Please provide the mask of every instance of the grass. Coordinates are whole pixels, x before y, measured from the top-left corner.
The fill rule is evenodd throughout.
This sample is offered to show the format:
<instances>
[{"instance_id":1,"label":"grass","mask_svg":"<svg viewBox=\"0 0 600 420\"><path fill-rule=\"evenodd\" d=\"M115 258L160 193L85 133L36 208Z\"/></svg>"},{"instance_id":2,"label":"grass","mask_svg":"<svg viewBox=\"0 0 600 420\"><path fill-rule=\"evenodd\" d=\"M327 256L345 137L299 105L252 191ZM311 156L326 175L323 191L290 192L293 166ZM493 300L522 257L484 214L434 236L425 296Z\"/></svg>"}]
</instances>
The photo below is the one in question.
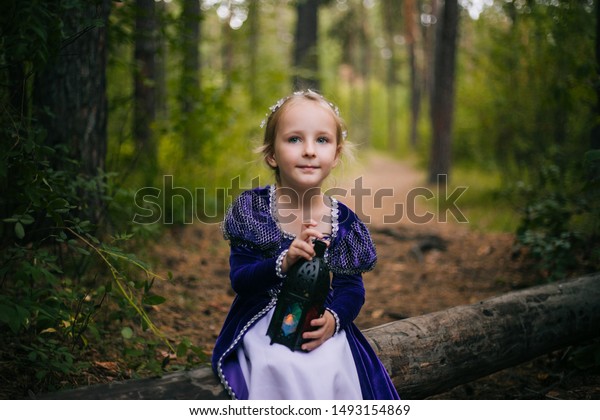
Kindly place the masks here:
<instances>
[{"instance_id":1,"label":"grass","mask_svg":"<svg viewBox=\"0 0 600 420\"><path fill-rule=\"evenodd\" d=\"M454 167L448 189L448 196L457 188L463 187L467 188L455 202L457 206L467 219L471 229L487 232L515 232L519 222L519 217L509 195L505 192L500 172L484 171L479 168Z\"/></svg>"}]
</instances>

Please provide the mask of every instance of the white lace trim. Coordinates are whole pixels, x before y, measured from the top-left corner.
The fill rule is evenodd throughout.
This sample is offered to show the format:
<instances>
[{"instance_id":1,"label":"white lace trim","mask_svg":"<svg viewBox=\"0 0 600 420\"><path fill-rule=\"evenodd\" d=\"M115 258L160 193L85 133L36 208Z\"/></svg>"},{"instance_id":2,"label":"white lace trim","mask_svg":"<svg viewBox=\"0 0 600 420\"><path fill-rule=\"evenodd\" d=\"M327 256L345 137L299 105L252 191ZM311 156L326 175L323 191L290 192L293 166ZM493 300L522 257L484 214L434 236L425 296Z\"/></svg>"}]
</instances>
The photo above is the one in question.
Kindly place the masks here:
<instances>
[{"instance_id":1,"label":"white lace trim","mask_svg":"<svg viewBox=\"0 0 600 420\"><path fill-rule=\"evenodd\" d=\"M287 254L289 250L290 249L285 249L285 250L281 252L276 261L275 269L276 273L276 275L280 278L284 279L287 275L282 272L282 268L283 260Z\"/></svg>"},{"instance_id":2,"label":"white lace trim","mask_svg":"<svg viewBox=\"0 0 600 420\"><path fill-rule=\"evenodd\" d=\"M268 312L271 308L275 306L278 298L274 295L268 305L255 315L241 330L238 335L227 349L221 356L218 361L217 366L217 372L220 380L222 384L225 389L229 394L232 399L238 399L226 378L222 368L222 364L224 359L237 345L249 328Z\"/></svg>"},{"instance_id":3,"label":"white lace trim","mask_svg":"<svg viewBox=\"0 0 600 420\"><path fill-rule=\"evenodd\" d=\"M341 327L340 320L338 315L335 311L330 308L327 307L326 310L332 314L334 318L336 326L334 333L334 335L338 334L338 331L339 333Z\"/></svg>"}]
</instances>

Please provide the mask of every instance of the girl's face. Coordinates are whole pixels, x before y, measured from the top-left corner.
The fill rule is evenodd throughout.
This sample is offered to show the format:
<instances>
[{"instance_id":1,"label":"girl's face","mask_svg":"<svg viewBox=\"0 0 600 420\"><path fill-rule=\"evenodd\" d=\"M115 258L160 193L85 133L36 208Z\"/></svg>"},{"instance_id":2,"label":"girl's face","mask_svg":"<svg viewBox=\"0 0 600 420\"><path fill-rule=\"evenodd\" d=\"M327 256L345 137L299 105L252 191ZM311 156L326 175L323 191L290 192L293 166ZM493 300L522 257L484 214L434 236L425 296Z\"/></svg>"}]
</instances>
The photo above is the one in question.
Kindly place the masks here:
<instances>
[{"instance_id":1,"label":"girl's face","mask_svg":"<svg viewBox=\"0 0 600 420\"><path fill-rule=\"evenodd\" d=\"M333 115L333 111L320 102L306 99L302 99L289 104L278 121L274 145L274 153L267 157L267 163L274 168L278 168L281 186L292 188L296 190L306 190L311 188L320 187L325 179L338 162L339 152L336 122Z\"/></svg>"}]
</instances>

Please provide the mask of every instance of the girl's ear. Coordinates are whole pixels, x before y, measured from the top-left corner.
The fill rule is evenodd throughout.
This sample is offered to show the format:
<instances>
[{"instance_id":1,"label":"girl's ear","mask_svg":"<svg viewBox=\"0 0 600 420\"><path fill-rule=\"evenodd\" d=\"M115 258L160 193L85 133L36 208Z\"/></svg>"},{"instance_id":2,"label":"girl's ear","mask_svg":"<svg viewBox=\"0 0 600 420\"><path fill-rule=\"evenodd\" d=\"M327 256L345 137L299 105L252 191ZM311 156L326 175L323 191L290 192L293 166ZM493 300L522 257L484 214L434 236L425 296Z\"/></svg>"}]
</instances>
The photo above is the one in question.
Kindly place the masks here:
<instances>
[{"instance_id":1,"label":"girl's ear","mask_svg":"<svg viewBox=\"0 0 600 420\"><path fill-rule=\"evenodd\" d=\"M267 163L270 167L274 169L278 166L276 161L274 155L270 155L265 158L265 159Z\"/></svg>"},{"instance_id":2,"label":"girl's ear","mask_svg":"<svg viewBox=\"0 0 600 420\"><path fill-rule=\"evenodd\" d=\"M333 164L333 168L335 168L338 164L340 162L341 154L341 150L342 150L341 146L338 145L336 152L336 155Z\"/></svg>"}]
</instances>

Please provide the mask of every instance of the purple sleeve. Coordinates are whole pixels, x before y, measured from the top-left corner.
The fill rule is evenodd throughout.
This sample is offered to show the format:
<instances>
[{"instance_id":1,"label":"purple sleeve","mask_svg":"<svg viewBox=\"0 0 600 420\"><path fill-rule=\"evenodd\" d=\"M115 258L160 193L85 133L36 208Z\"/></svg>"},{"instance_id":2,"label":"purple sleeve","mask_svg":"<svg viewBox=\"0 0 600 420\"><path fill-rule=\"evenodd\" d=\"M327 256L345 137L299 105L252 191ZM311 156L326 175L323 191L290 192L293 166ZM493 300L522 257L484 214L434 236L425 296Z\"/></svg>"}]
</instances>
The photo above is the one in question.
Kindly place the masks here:
<instances>
[{"instance_id":1,"label":"purple sleeve","mask_svg":"<svg viewBox=\"0 0 600 420\"><path fill-rule=\"evenodd\" d=\"M276 265L276 257L266 258L261 255L258 251L242 246L231 246L230 261L230 279L233 290L239 295L249 295L263 293L278 285L281 279L276 276L275 263Z\"/></svg>"},{"instance_id":2,"label":"purple sleeve","mask_svg":"<svg viewBox=\"0 0 600 420\"><path fill-rule=\"evenodd\" d=\"M333 295L331 301L327 306L337 314L339 318L341 328L347 327L358 315L365 301L365 290L361 274L351 274L347 275L335 274L332 281Z\"/></svg>"}]
</instances>

